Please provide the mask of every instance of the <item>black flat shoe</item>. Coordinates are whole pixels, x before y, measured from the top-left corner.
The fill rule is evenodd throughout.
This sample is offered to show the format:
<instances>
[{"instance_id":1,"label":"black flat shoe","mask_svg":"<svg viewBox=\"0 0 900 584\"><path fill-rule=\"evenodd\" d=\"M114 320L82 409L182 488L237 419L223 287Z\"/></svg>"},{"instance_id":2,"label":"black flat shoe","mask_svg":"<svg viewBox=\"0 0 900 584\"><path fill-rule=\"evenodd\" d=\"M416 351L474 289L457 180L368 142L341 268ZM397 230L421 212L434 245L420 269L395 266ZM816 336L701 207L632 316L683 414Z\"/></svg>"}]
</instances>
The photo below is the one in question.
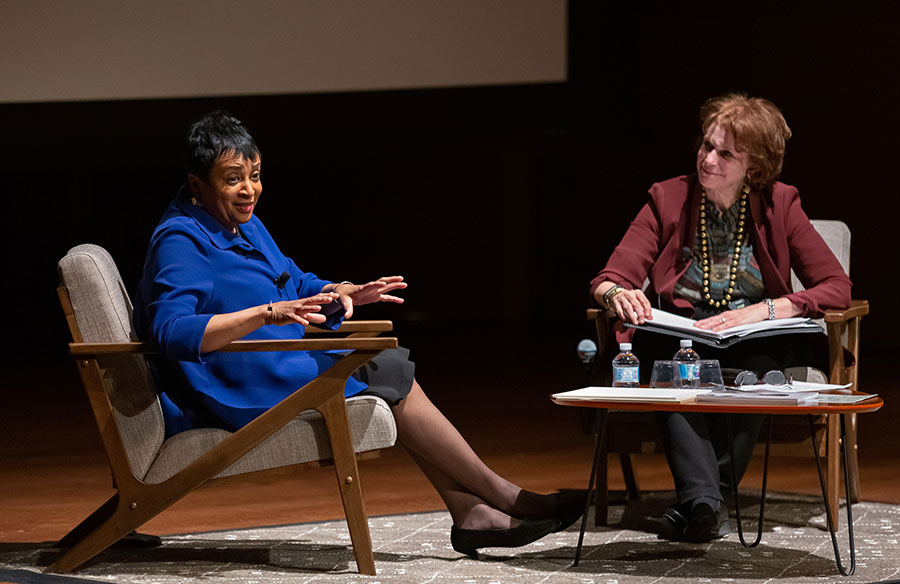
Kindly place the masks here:
<instances>
[{"instance_id":1,"label":"black flat shoe","mask_svg":"<svg viewBox=\"0 0 900 584\"><path fill-rule=\"evenodd\" d=\"M569 491L567 492L559 492L552 494L556 500L557 508L556 517L561 524L554 532L563 531L575 523L584 514L585 498L589 494L585 491Z\"/></svg>"},{"instance_id":2,"label":"black flat shoe","mask_svg":"<svg viewBox=\"0 0 900 584\"><path fill-rule=\"evenodd\" d=\"M724 503L719 503L716 509L705 503L699 503L693 507L686 524L683 535L684 541L695 543L703 543L718 539L730 533L730 527L728 521L728 511Z\"/></svg>"},{"instance_id":3,"label":"black flat shoe","mask_svg":"<svg viewBox=\"0 0 900 584\"><path fill-rule=\"evenodd\" d=\"M487 529L479 530L461 529L454 525L451 528L451 544L454 550L475 559L479 556L476 551L480 548L495 547L520 547L533 542L557 530L560 524L557 519L543 519L541 520L524 520L517 527L505 529Z\"/></svg>"}]
</instances>

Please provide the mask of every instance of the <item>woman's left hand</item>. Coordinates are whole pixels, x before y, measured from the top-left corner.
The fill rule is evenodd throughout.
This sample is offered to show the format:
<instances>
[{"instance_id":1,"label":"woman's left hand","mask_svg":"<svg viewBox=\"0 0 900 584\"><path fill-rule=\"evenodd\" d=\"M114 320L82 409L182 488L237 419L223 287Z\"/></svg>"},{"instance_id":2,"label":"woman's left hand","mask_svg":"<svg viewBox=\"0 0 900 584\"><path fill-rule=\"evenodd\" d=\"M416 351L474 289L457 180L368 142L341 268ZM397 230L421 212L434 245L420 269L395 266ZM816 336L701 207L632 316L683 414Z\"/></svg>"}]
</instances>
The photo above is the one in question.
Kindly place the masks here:
<instances>
[{"instance_id":1,"label":"woman's left hand","mask_svg":"<svg viewBox=\"0 0 900 584\"><path fill-rule=\"evenodd\" d=\"M406 288L408 284L403 281L403 276L380 277L378 280L359 285L350 283L337 284L332 290L339 295L338 301L343 305L345 312L345 319L353 316L353 307L378 302L404 303L404 299L388 293L390 292Z\"/></svg>"},{"instance_id":2,"label":"woman's left hand","mask_svg":"<svg viewBox=\"0 0 900 584\"><path fill-rule=\"evenodd\" d=\"M726 311L714 316L699 321L693 325L698 328L717 332L733 327L762 321L768 319L768 306L764 303L758 303L735 310Z\"/></svg>"}]
</instances>

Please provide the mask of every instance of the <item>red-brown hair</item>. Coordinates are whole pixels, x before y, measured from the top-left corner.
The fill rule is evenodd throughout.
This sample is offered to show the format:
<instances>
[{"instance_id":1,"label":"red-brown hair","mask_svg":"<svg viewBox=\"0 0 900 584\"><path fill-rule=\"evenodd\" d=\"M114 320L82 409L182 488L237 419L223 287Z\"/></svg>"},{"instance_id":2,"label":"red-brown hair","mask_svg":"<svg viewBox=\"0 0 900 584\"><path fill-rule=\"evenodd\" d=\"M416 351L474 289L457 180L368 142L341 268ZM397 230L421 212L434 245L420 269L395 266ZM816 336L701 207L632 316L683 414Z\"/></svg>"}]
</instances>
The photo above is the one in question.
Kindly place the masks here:
<instances>
[{"instance_id":1,"label":"red-brown hair","mask_svg":"<svg viewBox=\"0 0 900 584\"><path fill-rule=\"evenodd\" d=\"M791 136L791 132L781 112L771 101L756 97L751 98L742 93L730 93L707 100L700 109L701 126L704 136L712 126L717 125L732 135L736 148L747 152L750 157L750 166L747 173L747 180L754 191L771 187L781 173L786 142Z\"/></svg>"}]
</instances>

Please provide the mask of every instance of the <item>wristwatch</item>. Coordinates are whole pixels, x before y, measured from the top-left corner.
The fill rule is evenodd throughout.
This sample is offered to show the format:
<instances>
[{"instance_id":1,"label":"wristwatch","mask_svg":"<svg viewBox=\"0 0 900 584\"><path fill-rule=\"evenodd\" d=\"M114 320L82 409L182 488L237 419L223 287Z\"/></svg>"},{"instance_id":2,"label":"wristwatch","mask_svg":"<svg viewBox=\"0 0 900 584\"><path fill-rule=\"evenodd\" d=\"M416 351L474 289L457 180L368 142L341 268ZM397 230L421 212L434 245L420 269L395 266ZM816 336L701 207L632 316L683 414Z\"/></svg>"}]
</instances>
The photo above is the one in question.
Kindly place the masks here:
<instances>
[{"instance_id":1,"label":"wristwatch","mask_svg":"<svg viewBox=\"0 0 900 584\"><path fill-rule=\"evenodd\" d=\"M774 302L771 298L767 298L762 301L768 306L768 316L767 320L775 320L776 316Z\"/></svg>"}]
</instances>

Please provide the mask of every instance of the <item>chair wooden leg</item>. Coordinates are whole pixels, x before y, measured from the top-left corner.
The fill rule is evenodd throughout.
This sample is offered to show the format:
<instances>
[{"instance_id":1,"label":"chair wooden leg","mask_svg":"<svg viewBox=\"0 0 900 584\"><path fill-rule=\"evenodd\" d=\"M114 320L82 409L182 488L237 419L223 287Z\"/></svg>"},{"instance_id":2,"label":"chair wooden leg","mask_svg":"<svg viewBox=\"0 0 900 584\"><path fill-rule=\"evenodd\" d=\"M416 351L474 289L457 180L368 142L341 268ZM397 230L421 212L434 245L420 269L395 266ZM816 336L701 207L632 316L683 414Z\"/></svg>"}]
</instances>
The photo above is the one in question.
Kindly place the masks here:
<instances>
[{"instance_id":1,"label":"chair wooden leg","mask_svg":"<svg viewBox=\"0 0 900 584\"><path fill-rule=\"evenodd\" d=\"M58 548L70 548L76 544L89 533L100 525L114 514L118 506L119 494L117 493L112 497L74 528L54 545Z\"/></svg>"},{"instance_id":2,"label":"chair wooden leg","mask_svg":"<svg viewBox=\"0 0 900 584\"><path fill-rule=\"evenodd\" d=\"M364 505L353 443L346 411L345 401L342 395L336 395L317 408L325 419L333 454L334 466L359 574L376 575L372 544Z\"/></svg>"},{"instance_id":3,"label":"chair wooden leg","mask_svg":"<svg viewBox=\"0 0 900 584\"><path fill-rule=\"evenodd\" d=\"M627 492L628 499L637 501L641 499L641 493L637 476L635 472L631 455L627 453L620 453L619 457Z\"/></svg>"},{"instance_id":4,"label":"chair wooden leg","mask_svg":"<svg viewBox=\"0 0 900 584\"><path fill-rule=\"evenodd\" d=\"M845 450L847 457L847 468L850 491L847 495L848 501L859 502L860 498L860 488L858 462L857 425L857 414L849 414L844 416L844 423L846 439ZM854 364L848 369L844 369L844 382L851 382L853 390L858 390L858 382L860 351L860 337L861 317L856 317L849 322L847 328L847 347L854 356Z\"/></svg>"},{"instance_id":5,"label":"chair wooden leg","mask_svg":"<svg viewBox=\"0 0 900 584\"><path fill-rule=\"evenodd\" d=\"M828 505L835 522L835 529L840 528L837 524L838 520L839 501L841 492L840 479L840 470L841 466L840 455L840 415L830 414L827 416L826 445L827 468L826 477L826 488L828 496Z\"/></svg>"},{"instance_id":6,"label":"chair wooden leg","mask_svg":"<svg viewBox=\"0 0 900 584\"><path fill-rule=\"evenodd\" d=\"M117 505L114 511L105 518L101 520L102 515L109 513L106 503L62 540L68 539L76 530L79 534L87 532L85 536L75 544L44 571L58 574L71 572L103 551L146 521L145 517L136 517L125 505Z\"/></svg>"},{"instance_id":7,"label":"chair wooden leg","mask_svg":"<svg viewBox=\"0 0 900 584\"><path fill-rule=\"evenodd\" d=\"M850 491L847 495L848 501L855 503L860 502L860 486L858 461L857 426L857 418L856 414L848 414L844 416L846 439L847 469Z\"/></svg>"}]
</instances>

